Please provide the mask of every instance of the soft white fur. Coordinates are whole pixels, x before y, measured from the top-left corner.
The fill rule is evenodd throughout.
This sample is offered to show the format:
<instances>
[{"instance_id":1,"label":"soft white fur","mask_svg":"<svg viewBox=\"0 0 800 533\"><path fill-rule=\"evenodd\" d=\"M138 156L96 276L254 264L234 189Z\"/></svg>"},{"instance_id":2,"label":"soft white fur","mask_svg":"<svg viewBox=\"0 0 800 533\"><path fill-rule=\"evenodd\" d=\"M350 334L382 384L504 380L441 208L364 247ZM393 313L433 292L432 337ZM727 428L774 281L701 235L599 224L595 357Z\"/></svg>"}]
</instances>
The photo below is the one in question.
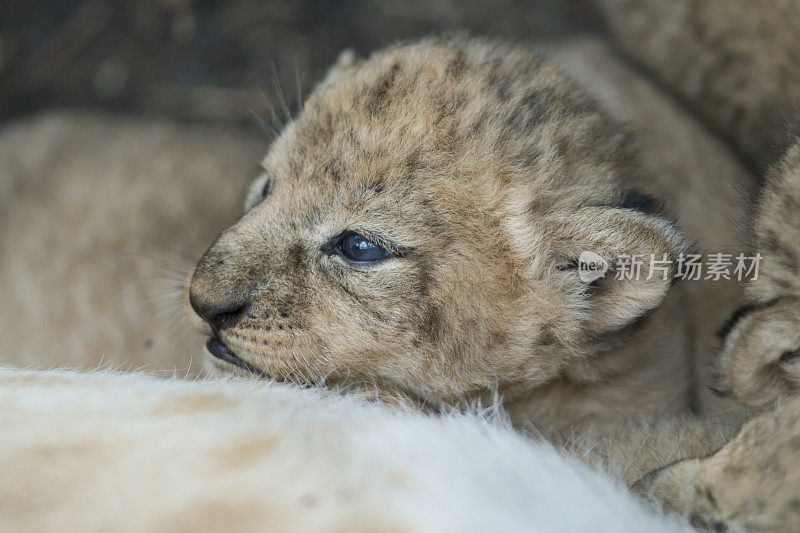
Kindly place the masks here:
<instances>
[{"instance_id":1,"label":"soft white fur","mask_svg":"<svg viewBox=\"0 0 800 533\"><path fill-rule=\"evenodd\" d=\"M188 381L156 379L142 374L84 373L69 371L28 371L0 367L0 531L192 530L379 531L675 531L688 526L664 517L635 499L622 485L555 451L549 444L529 440L513 432L495 417L455 414L438 419L323 392L276 384L241 381Z\"/></svg>"}]
</instances>

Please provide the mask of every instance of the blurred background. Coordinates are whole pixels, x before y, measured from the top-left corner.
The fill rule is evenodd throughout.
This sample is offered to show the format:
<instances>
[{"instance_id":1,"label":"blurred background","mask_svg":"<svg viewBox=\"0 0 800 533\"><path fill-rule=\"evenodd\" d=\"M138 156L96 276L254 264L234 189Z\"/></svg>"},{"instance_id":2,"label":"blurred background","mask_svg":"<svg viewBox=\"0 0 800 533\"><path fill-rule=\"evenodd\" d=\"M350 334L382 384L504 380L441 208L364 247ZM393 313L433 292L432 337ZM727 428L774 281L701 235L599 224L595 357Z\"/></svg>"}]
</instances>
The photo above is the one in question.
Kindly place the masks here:
<instances>
[{"instance_id":1,"label":"blurred background","mask_svg":"<svg viewBox=\"0 0 800 533\"><path fill-rule=\"evenodd\" d=\"M280 103L277 92L283 89L288 105L294 109L299 92L306 93L343 48L352 48L361 55L399 39L447 31L461 30L513 39L547 40L599 29L598 17L583 0L412 0L405 2L374 0L233 0L229 1L157 0L4 0L0 4L0 123L47 108L108 109L139 115L167 116L202 121L227 121L258 129L254 112L270 121L268 106Z\"/></svg>"}]
</instances>

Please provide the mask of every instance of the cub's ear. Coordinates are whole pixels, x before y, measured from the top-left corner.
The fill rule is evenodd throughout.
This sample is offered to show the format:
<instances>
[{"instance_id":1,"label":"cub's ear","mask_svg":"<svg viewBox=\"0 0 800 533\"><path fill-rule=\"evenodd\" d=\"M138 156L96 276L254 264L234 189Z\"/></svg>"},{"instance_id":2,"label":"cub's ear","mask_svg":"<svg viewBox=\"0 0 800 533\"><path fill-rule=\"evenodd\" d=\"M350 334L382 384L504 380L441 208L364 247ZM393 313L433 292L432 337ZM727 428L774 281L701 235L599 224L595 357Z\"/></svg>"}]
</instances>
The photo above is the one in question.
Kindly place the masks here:
<instances>
[{"instance_id":1,"label":"cub's ear","mask_svg":"<svg viewBox=\"0 0 800 533\"><path fill-rule=\"evenodd\" d=\"M660 305L674 281L679 262L689 249L689 244L675 224L667 219L632 209L611 207L586 207L568 215L551 216L541 222L545 241L549 241L547 275L554 277L573 299L573 307L582 311L582 330L591 335L600 335L633 325Z\"/></svg>"},{"instance_id":2,"label":"cub's ear","mask_svg":"<svg viewBox=\"0 0 800 533\"><path fill-rule=\"evenodd\" d=\"M328 70L321 84L322 85L328 85L334 81L343 74L350 70L358 61L358 57L355 51L351 48L348 48L341 51L333 65Z\"/></svg>"}]
</instances>

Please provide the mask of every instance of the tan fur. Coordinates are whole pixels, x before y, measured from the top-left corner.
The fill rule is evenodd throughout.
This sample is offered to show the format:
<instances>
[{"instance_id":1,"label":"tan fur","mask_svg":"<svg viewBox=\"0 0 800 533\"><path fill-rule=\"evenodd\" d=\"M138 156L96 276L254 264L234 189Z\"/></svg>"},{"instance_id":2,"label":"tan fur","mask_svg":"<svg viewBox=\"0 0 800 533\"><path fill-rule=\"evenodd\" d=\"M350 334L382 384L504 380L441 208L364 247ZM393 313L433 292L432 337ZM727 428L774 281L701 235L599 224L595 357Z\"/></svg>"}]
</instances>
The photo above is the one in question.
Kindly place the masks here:
<instances>
[{"instance_id":1,"label":"tan fur","mask_svg":"<svg viewBox=\"0 0 800 533\"><path fill-rule=\"evenodd\" d=\"M720 370L725 379L724 387L728 388L738 397L749 404L760 407L773 405L785 397L794 395L800 386L800 371L797 366L800 355L800 142L791 147L783 159L772 168L768 176L756 210L757 216L754 228L757 248L762 256L759 278L748 284L746 305L731 327L719 362Z\"/></svg>"},{"instance_id":2,"label":"tan fur","mask_svg":"<svg viewBox=\"0 0 800 533\"><path fill-rule=\"evenodd\" d=\"M744 199L753 194L755 179L736 162L736 156L721 142L708 134L701 125L665 92L622 61L598 40L582 39L547 49L558 63L588 92L601 102L608 113L630 131L638 148L638 162L647 178L639 185L664 203L666 210L676 216L683 231L693 241L696 252L709 253L720 251L734 254L752 247L741 228L746 225L748 212ZM730 400L722 400L714 396L706 385L714 380L713 357L721 347L716 332L742 297L742 284L734 280L695 280L672 288L681 292L681 313L689 317L692 327L687 352L690 356L695 387L691 394L694 409L704 412L726 411L734 407ZM662 336L649 333L653 342L676 344L675 328L661 330Z\"/></svg>"},{"instance_id":3,"label":"tan fur","mask_svg":"<svg viewBox=\"0 0 800 533\"><path fill-rule=\"evenodd\" d=\"M239 214L238 200L244 194L247 180L256 174L256 158L265 142L222 128L195 127L173 122L129 119L70 113L51 113L4 127L0 136L0 318L4 330L0 338L0 361L9 364L51 367L61 365L88 367L104 364L186 371L192 357L202 346L201 340L193 336L181 310L186 277L206 243Z\"/></svg>"},{"instance_id":4,"label":"tan fur","mask_svg":"<svg viewBox=\"0 0 800 533\"><path fill-rule=\"evenodd\" d=\"M800 38L800 3L795 0L675 0L667 2L656 0L597 0L597 4L605 15L612 35L623 51L672 90L697 113L705 118L720 135L727 138L760 170L772 163L777 147L785 146L785 132L788 121L800 118Z\"/></svg>"},{"instance_id":5,"label":"tan fur","mask_svg":"<svg viewBox=\"0 0 800 533\"><path fill-rule=\"evenodd\" d=\"M687 458L706 457L716 452L737 436L742 425L747 419L747 413L734 411L709 415L696 415L690 414L649 417L608 428L595 426L582 431L575 431L555 443L597 470L607 472L620 479L630 486L655 469ZM661 499L653 498L657 504Z\"/></svg>"},{"instance_id":6,"label":"tan fur","mask_svg":"<svg viewBox=\"0 0 800 533\"><path fill-rule=\"evenodd\" d=\"M718 365L723 379L721 386L745 403L761 408L778 407L747 423L735 439L709 458L686 460L648 474L636 487L650 498L691 516L695 525L731 531L769 530L790 531L800 527L800 468L800 398L797 394L800 383L800 371L796 368L800 349L800 295L798 291L800 246L800 146L796 143L769 173L756 210L757 216L754 226L757 251L763 256L758 278L748 284L746 305L732 317Z\"/></svg>"},{"instance_id":7,"label":"tan fur","mask_svg":"<svg viewBox=\"0 0 800 533\"><path fill-rule=\"evenodd\" d=\"M738 436L710 458L685 460L647 475L635 488L648 497L688 516L695 527L717 531L739 532L752 531L796 531L800 526L800 467L800 398L793 398L790 402L774 411L758 417L745 424Z\"/></svg>"},{"instance_id":8,"label":"tan fur","mask_svg":"<svg viewBox=\"0 0 800 533\"><path fill-rule=\"evenodd\" d=\"M648 474L636 487L647 496L691 517L694 525L718 531L796 531L800 525L800 470L796 467L800 459L800 400L797 396L800 374L796 368L800 343L800 218L800 145L786 131L800 111L800 2L779 0L760 2L731 1L681 2L668 3L646 0L599 0L613 35L623 50L674 91L738 148L758 168L770 164L777 147L790 146L783 159L771 167L755 210L754 247L763 256L758 279L748 283L742 305L721 332L726 338L717 365L721 379L717 388L756 408L777 408L750 421L734 440L706 459L687 459Z\"/></svg>"}]
</instances>

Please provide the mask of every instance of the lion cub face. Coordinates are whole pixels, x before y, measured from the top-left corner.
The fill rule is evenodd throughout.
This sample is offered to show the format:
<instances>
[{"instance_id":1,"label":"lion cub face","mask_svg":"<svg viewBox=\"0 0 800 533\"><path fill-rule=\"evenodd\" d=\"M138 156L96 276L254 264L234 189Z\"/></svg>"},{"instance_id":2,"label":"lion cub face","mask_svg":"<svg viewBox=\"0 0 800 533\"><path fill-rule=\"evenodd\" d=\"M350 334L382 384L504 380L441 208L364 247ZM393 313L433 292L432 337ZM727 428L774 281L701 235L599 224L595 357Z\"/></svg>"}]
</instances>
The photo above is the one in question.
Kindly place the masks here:
<instances>
[{"instance_id":1,"label":"lion cub face","mask_svg":"<svg viewBox=\"0 0 800 533\"><path fill-rule=\"evenodd\" d=\"M678 231L664 219L638 211L623 183L631 178L622 138L597 108L546 62L523 50L472 40L434 40L388 49L358 63L345 55L308 100L302 113L275 141L251 190L242 219L222 233L197 266L189 294L194 309L212 328L208 347L218 366L302 382L346 383L398 392L428 402L450 402L498 387L513 395L554 378L571 363L595 352L615 335L659 304L671 283L658 278L626 283L603 278L589 285L580 281L574 266L580 252L587 249L609 258L619 253L677 254L685 245Z\"/></svg>"}]
</instances>

